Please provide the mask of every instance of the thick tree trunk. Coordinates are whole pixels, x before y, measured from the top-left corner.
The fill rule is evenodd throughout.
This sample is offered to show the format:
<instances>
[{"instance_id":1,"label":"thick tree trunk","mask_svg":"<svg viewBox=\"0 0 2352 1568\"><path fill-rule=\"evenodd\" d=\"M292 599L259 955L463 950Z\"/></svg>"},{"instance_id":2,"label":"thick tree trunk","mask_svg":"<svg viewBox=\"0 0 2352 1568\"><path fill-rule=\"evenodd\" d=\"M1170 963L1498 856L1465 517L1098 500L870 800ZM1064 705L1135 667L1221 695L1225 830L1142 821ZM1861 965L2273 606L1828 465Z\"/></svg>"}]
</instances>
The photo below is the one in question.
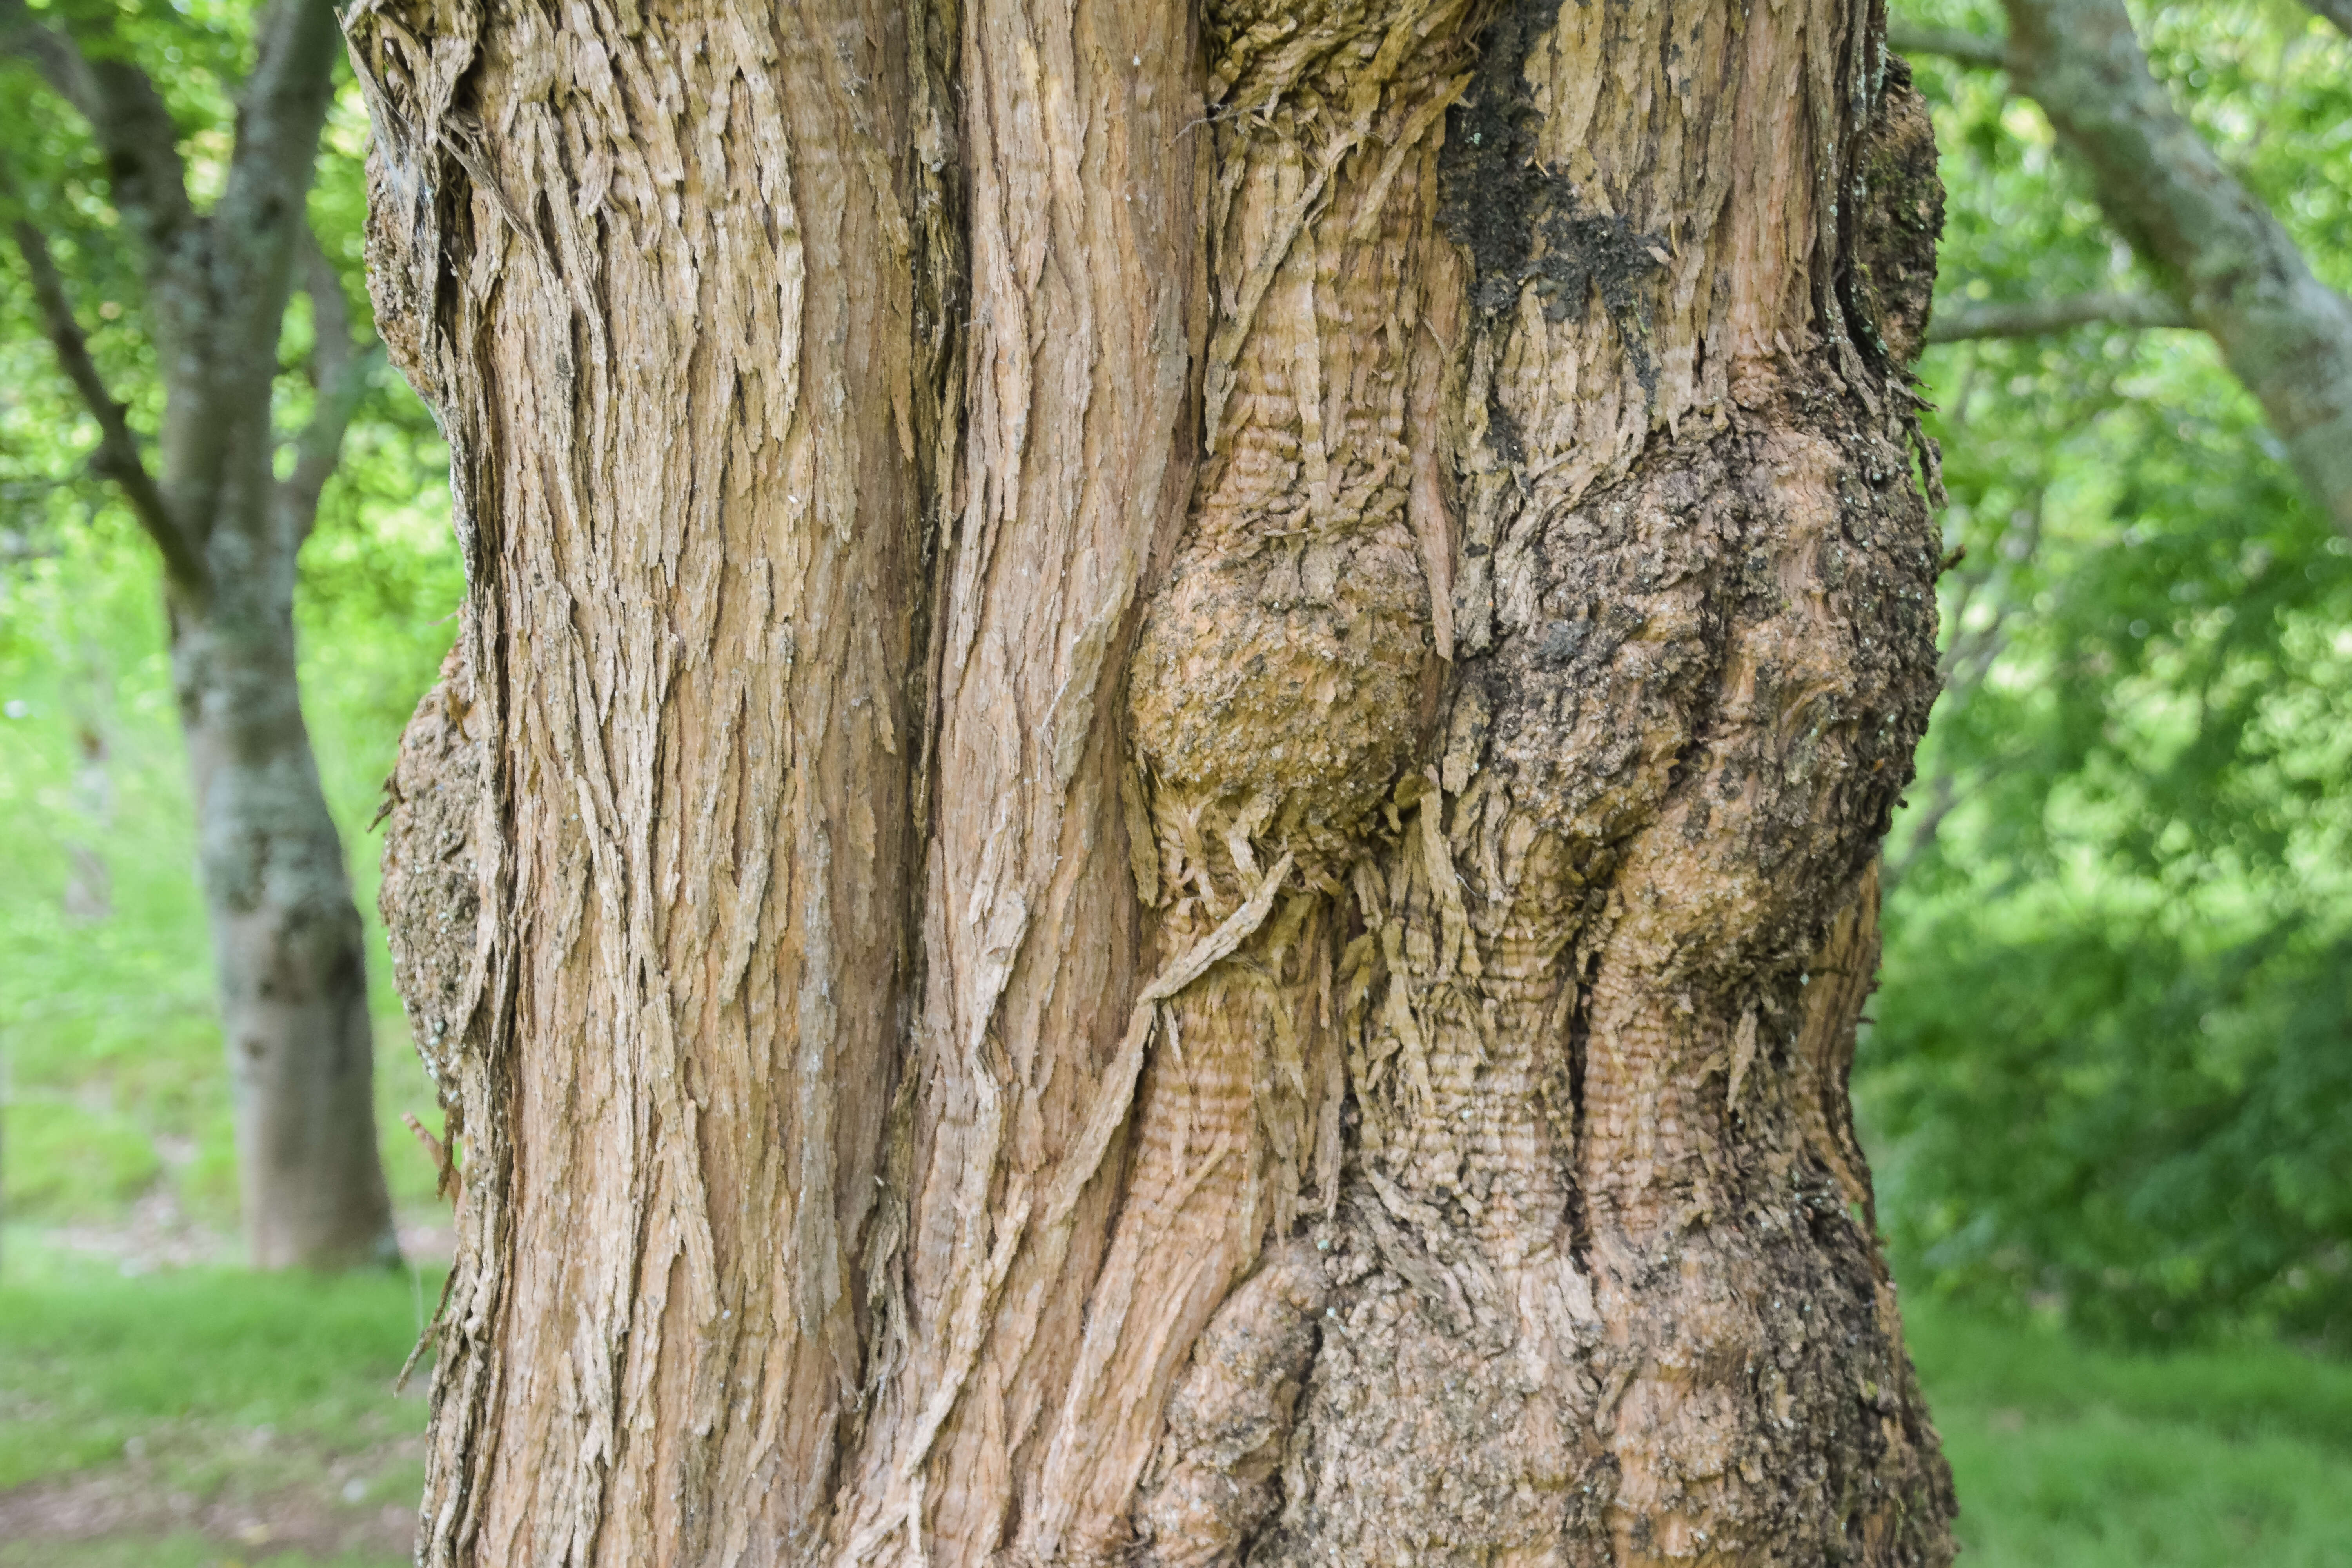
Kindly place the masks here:
<instances>
[{"instance_id":1,"label":"thick tree trunk","mask_svg":"<svg viewBox=\"0 0 2352 1568\"><path fill-rule=\"evenodd\" d=\"M1838 3L1291 6L978 0L958 16L845 0L793 14L375 8L353 26L378 123L373 279L387 334L450 427L473 592L465 659L410 731L386 878L404 986L467 1139L461 1259L443 1320L424 1550L428 1563L1936 1563L1948 1558L1949 1487L1907 1364L1843 1094L1854 1025L1875 957L1874 855L1933 696L1936 536L1912 479L1909 390L1941 209L1927 121L1872 12Z\"/></svg>"}]
</instances>

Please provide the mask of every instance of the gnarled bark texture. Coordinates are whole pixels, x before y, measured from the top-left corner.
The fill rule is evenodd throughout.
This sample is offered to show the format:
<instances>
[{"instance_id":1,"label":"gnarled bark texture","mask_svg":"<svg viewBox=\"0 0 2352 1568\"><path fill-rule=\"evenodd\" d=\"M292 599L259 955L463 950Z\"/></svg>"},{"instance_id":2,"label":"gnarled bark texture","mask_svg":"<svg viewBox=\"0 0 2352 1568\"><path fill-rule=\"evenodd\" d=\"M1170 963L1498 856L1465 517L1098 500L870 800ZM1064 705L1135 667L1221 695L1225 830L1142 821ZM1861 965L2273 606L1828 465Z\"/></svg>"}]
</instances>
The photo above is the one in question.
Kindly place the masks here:
<instances>
[{"instance_id":1,"label":"gnarled bark texture","mask_svg":"<svg viewBox=\"0 0 2352 1568\"><path fill-rule=\"evenodd\" d=\"M467 1131L461 1267L442 1323L425 1561L999 1564L1943 1563L1949 1485L1907 1363L1843 1089L1875 955L1874 856L1934 693L1936 535L1913 479L1910 390L1941 209L1927 121L1868 6L1232 3L978 0L960 13L477 9L455 2L356 16L354 48L376 96L378 307L452 426L474 584L465 672L419 712L399 787L403 979Z\"/></svg>"}]
</instances>

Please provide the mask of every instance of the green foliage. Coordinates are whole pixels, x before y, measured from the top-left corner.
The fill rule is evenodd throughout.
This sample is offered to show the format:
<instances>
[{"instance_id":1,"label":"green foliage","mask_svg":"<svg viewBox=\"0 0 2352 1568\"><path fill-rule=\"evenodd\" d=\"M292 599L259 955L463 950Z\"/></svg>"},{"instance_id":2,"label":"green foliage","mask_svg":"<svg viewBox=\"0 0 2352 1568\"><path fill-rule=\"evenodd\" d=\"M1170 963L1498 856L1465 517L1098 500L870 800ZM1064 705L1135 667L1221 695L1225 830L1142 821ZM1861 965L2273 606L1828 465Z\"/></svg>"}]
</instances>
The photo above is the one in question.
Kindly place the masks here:
<instances>
[{"instance_id":1,"label":"green foliage","mask_svg":"<svg viewBox=\"0 0 2352 1568\"><path fill-rule=\"evenodd\" d=\"M195 883L193 813L172 696L152 555L129 519L110 507L59 537L58 552L0 572L0 1046L14 1086L1 1200L13 1211L85 1220L120 1212L122 1183L92 1183L38 1166L49 1108L60 1103L105 1107L111 1138L133 1130L163 1162L179 1201L194 1215L220 1224L234 1219L235 1182L226 1082L202 904ZM373 924L376 841L366 834L405 720L447 647L462 584L430 458L370 430L336 485L359 490L371 460L426 474L398 481L415 499L404 508L343 503L330 510L307 552L298 599L305 702L330 802L345 832L359 904ZM425 1202L432 1181L397 1116L431 1111L435 1099L407 1044L379 933L373 935L370 974L377 1025L378 1096L388 1174L400 1199ZM72 844L91 848L110 872L113 911L102 920L71 919L64 897ZM97 820L75 791L77 728L92 722L104 732L112 808ZM135 1160L107 1170L152 1169Z\"/></svg>"},{"instance_id":2,"label":"green foliage","mask_svg":"<svg viewBox=\"0 0 2352 1568\"><path fill-rule=\"evenodd\" d=\"M2039 1297L2107 1335L2168 1340L2252 1322L2352 1344L2352 548L2302 496L2256 410L2199 334L2090 328L2058 337L1941 347L1924 364L1952 500L1944 525L1968 555L1943 584L1948 684L1893 842L1885 981L1857 1072L1857 1098L1882 1141L1883 1212L1900 1255L1938 1287L2014 1305ZM2332 282L2352 283L2351 47L2292 5L2163 7L2140 16L2158 68ZM1936 112L1950 205L1938 300L2014 300L2152 287L2109 235L2034 108L2004 96L2002 77L1921 59L1917 77ZM1990 6L1914 7L1914 19L1993 31Z\"/></svg>"}]
</instances>

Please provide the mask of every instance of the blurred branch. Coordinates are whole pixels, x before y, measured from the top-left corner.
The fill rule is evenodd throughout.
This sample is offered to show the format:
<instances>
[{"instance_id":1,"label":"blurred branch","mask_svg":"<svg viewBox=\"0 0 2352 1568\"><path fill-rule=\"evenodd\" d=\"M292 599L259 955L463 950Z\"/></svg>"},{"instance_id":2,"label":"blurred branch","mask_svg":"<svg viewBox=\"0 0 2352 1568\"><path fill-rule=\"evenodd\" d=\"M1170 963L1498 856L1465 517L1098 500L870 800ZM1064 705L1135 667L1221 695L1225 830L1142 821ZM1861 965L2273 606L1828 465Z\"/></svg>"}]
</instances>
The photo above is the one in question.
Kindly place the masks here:
<instances>
[{"instance_id":1,"label":"blurred branch","mask_svg":"<svg viewBox=\"0 0 2352 1568\"><path fill-rule=\"evenodd\" d=\"M2039 102L2063 147L2084 165L2106 217L2168 282L2191 322L2211 335L2231 372L2255 395L2305 486L2344 531L2352 535L2352 302L2319 280L2277 217L2242 184L2180 112L2151 73L2123 0L2004 0L2011 23L2009 67L2014 84Z\"/></svg>"},{"instance_id":2,"label":"blurred branch","mask_svg":"<svg viewBox=\"0 0 2352 1568\"><path fill-rule=\"evenodd\" d=\"M2341 32L2352 37L2352 0L2305 0L2307 7L2331 23Z\"/></svg>"},{"instance_id":3,"label":"blurred branch","mask_svg":"<svg viewBox=\"0 0 2352 1568\"><path fill-rule=\"evenodd\" d=\"M1900 853L1892 855L1882 846L1882 890L1890 895L1932 847L1943 823L1959 802L1954 775L1944 771L1930 781L1927 803Z\"/></svg>"},{"instance_id":4,"label":"blurred branch","mask_svg":"<svg viewBox=\"0 0 2352 1568\"><path fill-rule=\"evenodd\" d=\"M1953 628L1951 639L1938 660L1943 689L1938 700L1948 716L1955 708L1964 708L1981 688L2008 644L2008 624L2019 603L2012 595L1995 599L1990 615L1980 626L1969 628L1970 611L1979 594L1990 589L2002 568L1992 559L1962 572L1946 624ZM1934 847L1945 820L1969 796L1955 770L1941 767L1927 782L1927 799L1899 856L1882 852L1884 886L1890 893ZM2003 540L2000 555L2014 564L2029 561L2039 549L2045 519L2046 488L2034 488L2015 537Z\"/></svg>"},{"instance_id":5,"label":"blurred branch","mask_svg":"<svg viewBox=\"0 0 2352 1568\"><path fill-rule=\"evenodd\" d=\"M257 61L239 95L237 132L218 212L241 238L283 220L307 229L303 199L312 182L320 133L332 96L332 70L341 48L341 37L330 0L274 0L258 23Z\"/></svg>"},{"instance_id":6,"label":"blurred branch","mask_svg":"<svg viewBox=\"0 0 2352 1568\"><path fill-rule=\"evenodd\" d=\"M44 235L28 220L19 217L12 222L13 236L26 263L43 324L61 366L100 428L100 441L90 460L92 469L120 484L135 517L159 548L172 580L187 590L201 592L209 583L205 563L174 520L162 492L146 468L127 419L127 405L111 397L74 315Z\"/></svg>"},{"instance_id":7,"label":"blurred branch","mask_svg":"<svg viewBox=\"0 0 2352 1568\"><path fill-rule=\"evenodd\" d=\"M296 461L289 477L279 484L278 501L292 543L298 548L314 526L322 490L340 462L343 439L383 353L380 343L361 344L353 337L351 313L340 277L307 226L298 238L299 286L312 302L313 342L310 366L315 395L312 416L296 438Z\"/></svg>"},{"instance_id":8,"label":"blurred branch","mask_svg":"<svg viewBox=\"0 0 2352 1568\"><path fill-rule=\"evenodd\" d=\"M238 95L236 135L225 186L208 221L202 284L176 303L162 301L199 347L173 388L174 493L192 514L218 526L266 528L281 538L282 490L259 509L224 504L232 492L231 455L258 413L265 437L268 416L225 388L265 384L277 369L277 346L302 247L310 240L307 210L341 38L329 0L270 0L256 24L257 59Z\"/></svg>"},{"instance_id":9,"label":"blurred branch","mask_svg":"<svg viewBox=\"0 0 2352 1568\"><path fill-rule=\"evenodd\" d=\"M1911 24L1889 18L1886 30L1887 44L1902 56L1936 55L1969 66L1997 69L2006 68L2007 43L2000 38L1953 29ZM2352 0L2332 0L2338 4L2352 4Z\"/></svg>"},{"instance_id":10,"label":"blurred branch","mask_svg":"<svg viewBox=\"0 0 2352 1568\"><path fill-rule=\"evenodd\" d=\"M152 261L161 261L179 234L194 220L175 125L162 95L147 74L130 61L121 44L100 21L79 19L82 38L39 21L22 0L0 0L0 52L29 60L55 92L79 111L107 160L115 205L134 226Z\"/></svg>"},{"instance_id":11,"label":"blurred branch","mask_svg":"<svg viewBox=\"0 0 2352 1568\"><path fill-rule=\"evenodd\" d=\"M2131 328L2194 328L2197 324L2179 303L2158 295L2091 293L2042 300L1970 304L1939 310L1932 316L1926 336L1929 343L2041 335L2095 322Z\"/></svg>"}]
</instances>

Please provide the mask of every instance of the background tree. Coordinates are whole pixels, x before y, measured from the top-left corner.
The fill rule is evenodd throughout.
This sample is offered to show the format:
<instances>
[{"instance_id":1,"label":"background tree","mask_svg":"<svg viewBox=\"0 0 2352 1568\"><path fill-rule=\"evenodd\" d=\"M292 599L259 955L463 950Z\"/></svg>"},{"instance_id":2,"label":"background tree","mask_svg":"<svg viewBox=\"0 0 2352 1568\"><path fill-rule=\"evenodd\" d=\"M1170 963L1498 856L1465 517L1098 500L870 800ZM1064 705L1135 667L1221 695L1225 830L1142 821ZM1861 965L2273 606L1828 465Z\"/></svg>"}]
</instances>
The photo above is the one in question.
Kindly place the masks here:
<instances>
[{"instance_id":1,"label":"background tree","mask_svg":"<svg viewBox=\"0 0 2352 1568\"><path fill-rule=\"evenodd\" d=\"M242 1210L251 1258L261 1267L341 1264L397 1257L374 1131L371 1038L359 919L302 719L295 676L292 601L296 554L311 528L372 361L354 337L341 280L312 237L307 208L340 44L328 5L282 0L254 23L247 69L240 37L98 5L39 13L9 0L0 6L0 46L83 119L88 149L21 134L12 140L12 232L42 328L99 433L91 466L114 483L163 561L174 681L195 789L204 879L236 1100ZM32 184L34 171L87 179L99 164L152 331L163 395L155 467L93 354L43 219L67 208ZM222 79L237 79L234 134L192 166L173 107L137 60L142 46L205 51ZM281 440L273 415L288 306L298 283L309 301L310 417L290 440Z\"/></svg>"},{"instance_id":2,"label":"background tree","mask_svg":"<svg viewBox=\"0 0 2352 1568\"><path fill-rule=\"evenodd\" d=\"M1910 390L1940 203L1927 120L1867 5L1239 6L981 4L961 10L364 5L351 25L375 122L373 279L386 342L444 415L470 587L462 660L412 727L387 852L386 908L415 1016L466 1137L460 1258L441 1318L426 1561L1441 1562L1948 1558L1948 1486L1906 1363L1845 1108L1844 1068L1875 952L1874 857L1934 692L1935 532L1911 477Z\"/></svg>"},{"instance_id":3,"label":"background tree","mask_svg":"<svg viewBox=\"0 0 2352 1568\"><path fill-rule=\"evenodd\" d=\"M2131 325L2192 325L2210 333L2232 371L2258 401L2314 499L2352 537L2352 300L2317 277L2284 223L2226 166L2152 74L2124 0L2007 0L2008 40L1948 29L1897 30L1900 42L1971 64L2001 68L2042 108L2061 143L2085 169L2109 221L2152 270L2173 310L2142 298L2043 301L2047 320L2016 319L1999 325L2045 330L2106 312Z\"/></svg>"},{"instance_id":4,"label":"background tree","mask_svg":"<svg viewBox=\"0 0 2352 1568\"><path fill-rule=\"evenodd\" d=\"M2194 330L2158 265L2107 218L2121 174L2092 168L2003 71L1994 6L1953 5L1907 13L1940 53L1919 57L1953 194L1927 376L1952 500L1944 524L1967 556L1943 581L1948 687L1893 848L1886 984L1857 1072L1857 1092L1888 1145L1882 1209L1910 1278L2013 1310L2039 1300L2085 1329L2162 1342L2269 1328L2339 1345L2352 1331L2352 1148L2341 1113L2352 1056L2352 886L2346 882L2352 721L2352 542L2338 532L2216 341ZM2266 210L2325 289L2352 286L2352 180L2337 150L2352 111L2345 38L2294 5L2148 7L2141 34L2166 92L2242 199Z\"/></svg>"}]
</instances>

